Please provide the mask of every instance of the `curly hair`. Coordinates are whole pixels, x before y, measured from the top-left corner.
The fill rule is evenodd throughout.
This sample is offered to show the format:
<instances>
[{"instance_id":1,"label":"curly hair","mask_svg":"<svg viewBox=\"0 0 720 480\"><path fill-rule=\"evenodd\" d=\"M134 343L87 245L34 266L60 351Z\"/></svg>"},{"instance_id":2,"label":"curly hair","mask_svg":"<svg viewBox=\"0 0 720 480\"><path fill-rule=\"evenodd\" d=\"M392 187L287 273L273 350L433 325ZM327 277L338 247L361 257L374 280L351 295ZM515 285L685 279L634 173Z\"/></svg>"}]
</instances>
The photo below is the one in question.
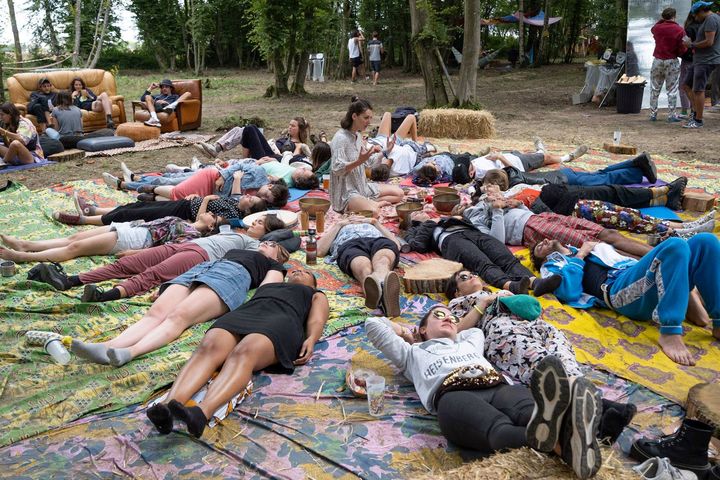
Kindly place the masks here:
<instances>
[{"instance_id":1,"label":"curly hair","mask_svg":"<svg viewBox=\"0 0 720 480\"><path fill-rule=\"evenodd\" d=\"M295 180L294 181L295 187L299 189L307 190L311 190L319 188L320 182L317 176L313 174L305 177L301 177Z\"/></svg>"},{"instance_id":2,"label":"curly hair","mask_svg":"<svg viewBox=\"0 0 720 480\"><path fill-rule=\"evenodd\" d=\"M272 182L269 186L270 191L273 197L273 201L269 202L271 207L277 208L281 208L285 206L289 198L289 190L287 184L283 180L279 180L275 182Z\"/></svg>"},{"instance_id":3,"label":"curly hair","mask_svg":"<svg viewBox=\"0 0 720 480\"><path fill-rule=\"evenodd\" d=\"M375 165L371 167L370 176L370 180L378 182L383 182L389 180L390 174L390 168L387 164L379 164Z\"/></svg>"}]
</instances>

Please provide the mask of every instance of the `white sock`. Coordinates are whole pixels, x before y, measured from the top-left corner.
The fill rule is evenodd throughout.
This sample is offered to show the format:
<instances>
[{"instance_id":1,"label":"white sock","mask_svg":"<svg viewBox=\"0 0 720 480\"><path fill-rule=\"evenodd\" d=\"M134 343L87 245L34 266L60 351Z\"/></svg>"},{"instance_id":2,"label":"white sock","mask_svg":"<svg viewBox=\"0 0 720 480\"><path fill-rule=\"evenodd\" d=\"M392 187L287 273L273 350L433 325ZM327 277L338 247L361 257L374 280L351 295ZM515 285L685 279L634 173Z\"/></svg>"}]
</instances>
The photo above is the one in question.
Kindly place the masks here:
<instances>
[{"instance_id":1,"label":"white sock","mask_svg":"<svg viewBox=\"0 0 720 480\"><path fill-rule=\"evenodd\" d=\"M566 162L571 160L572 158L570 154L566 154L560 157L561 162Z\"/></svg>"},{"instance_id":2,"label":"white sock","mask_svg":"<svg viewBox=\"0 0 720 480\"><path fill-rule=\"evenodd\" d=\"M151 112L151 118L152 120L156 120L157 122L158 118L156 112Z\"/></svg>"},{"instance_id":3,"label":"white sock","mask_svg":"<svg viewBox=\"0 0 720 480\"><path fill-rule=\"evenodd\" d=\"M175 102L171 102L173 103L168 104L166 108L169 108L167 107L174 109L177 107L177 101Z\"/></svg>"}]
</instances>

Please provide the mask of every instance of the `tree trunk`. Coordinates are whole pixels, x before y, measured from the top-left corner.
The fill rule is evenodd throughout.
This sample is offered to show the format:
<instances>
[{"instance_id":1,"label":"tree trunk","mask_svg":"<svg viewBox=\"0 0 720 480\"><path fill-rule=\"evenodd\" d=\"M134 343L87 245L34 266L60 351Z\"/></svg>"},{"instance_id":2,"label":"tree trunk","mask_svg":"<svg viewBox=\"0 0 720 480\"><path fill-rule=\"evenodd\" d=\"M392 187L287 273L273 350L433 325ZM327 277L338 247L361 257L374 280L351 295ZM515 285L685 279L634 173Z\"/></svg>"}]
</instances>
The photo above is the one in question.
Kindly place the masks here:
<instances>
[{"instance_id":1,"label":"tree trunk","mask_svg":"<svg viewBox=\"0 0 720 480\"><path fill-rule=\"evenodd\" d=\"M476 100L478 61L481 49L480 4L480 0L465 0L464 13L464 21L463 58L460 69L460 76L457 91L457 97L453 104L462 108L474 105Z\"/></svg>"},{"instance_id":2,"label":"tree trunk","mask_svg":"<svg viewBox=\"0 0 720 480\"><path fill-rule=\"evenodd\" d=\"M80 58L79 58L81 38L81 22L82 0L76 0L75 7L74 32L74 43L72 57L72 66L75 68L79 66Z\"/></svg>"},{"instance_id":3,"label":"tree trunk","mask_svg":"<svg viewBox=\"0 0 720 480\"><path fill-rule=\"evenodd\" d=\"M539 47L537 54L537 67L545 63L549 63L549 56L548 51L549 41L548 43L549 35L548 26L549 16L550 0L545 0L544 5L544 14L543 25Z\"/></svg>"},{"instance_id":4,"label":"tree trunk","mask_svg":"<svg viewBox=\"0 0 720 480\"><path fill-rule=\"evenodd\" d=\"M341 24L340 33L341 35L340 48L337 67L333 78L336 80L346 79L348 74L347 68L348 66L348 53L347 49L348 35L348 27L351 10L350 0L343 0L343 14L341 18Z\"/></svg>"},{"instance_id":5,"label":"tree trunk","mask_svg":"<svg viewBox=\"0 0 720 480\"><path fill-rule=\"evenodd\" d=\"M16 61L21 62L23 59L22 55L22 51L16 19L14 5L14 0L7 0L8 7L10 19L14 42L14 47L15 51Z\"/></svg>"},{"instance_id":6,"label":"tree trunk","mask_svg":"<svg viewBox=\"0 0 720 480\"><path fill-rule=\"evenodd\" d=\"M282 50L273 50L271 57L271 62L274 72L274 76L275 82L273 86L269 87L265 94L266 97L272 97L277 98L281 96L290 94L287 84L288 80L288 72L284 63L284 56Z\"/></svg>"},{"instance_id":7,"label":"tree trunk","mask_svg":"<svg viewBox=\"0 0 720 480\"><path fill-rule=\"evenodd\" d=\"M89 58L85 68L95 68L96 65L100 57L102 51L104 40L104 36L107 29L107 24L109 20L109 13L112 6L112 0L106 0L103 2L105 5L105 9L103 17L103 21L101 31L98 38L96 47L91 58Z\"/></svg>"},{"instance_id":8,"label":"tree trunk","mask_svg":"<svg viewBox=\"0 0 720 480\"><path fill-rule=\"evenodd\" d=\"M430 107L436 107L448 104L448 98L439 64L435 56L435 46L431 35L420 37L427 23L427 12L421 8L418 8L417 0L409 0L411 21L412 40L422 74L425 88L426 104Z\"/></svg>"},{"instance_id":9,"label":"tree trunk","mask_svg":"<svg viewBox=\"0 0 720 480\"><path fill-rule=\"evenodd\" d=\"M43 0L43 2L45 13L44 28L48 31L50 44L50 48L54 56L60 56L62 52L59 43L57 34L55 28L54 24L51 17L52 7L48 0Z\"/></svg>"},{"instance_id":10,"label":"tree trunk","mask_svg":"<svg viewBox=\"0 0 720 480\"><path fill-rule=\"evenodd\" d=\"M294 95L303 95L307 93L304 86L306 80L308 64L309 64L309 51L301 51L299 59L297 62L297 69L289 92Z\"/></svg>"},{"instance_id":11,"label":"tree trunk","mask_svg":"<svg viewBox=\"0 0 720 480\"><path fill-rule=\"evenodd\" d=\"M168 70L168 65L165 58L163 56L159 49L156 48L152 49L156 60L161 70L164 72Z\"/></svg>"},{"instance_id":12,"label":"tree trunk","mask_svg":"<svg viewBox=\"0 0 720 480\"><path fill-rule=\"evenodd\" d=\"M524 64L525 58L524 19L524 0L519 0L519 4L518 33L518 37L519 65L521 68Z\"/></svg>"},{"instance_id":13,"label":"tree trunk","mask_svg":"<svg viewBox=\"0 0 720 480\"><path fill-rule=\"evenodd\" d=\"M614 48L618 51L625 51L626 47L627 31L627 21L626 23L628 8L628 0L617 0L615 1L617 25L617 31Z\"/></svg>"},{"instance_id":14,"label":"tree trunk","mask_svg":"<svg viewBox=\"0 0 720 480\"><path fill-rule=\"evenodd\" d=\"M564 63L568 64L571 63L575 53L574 51L576 47L580 33L581 27L580 25L582 13L582 4L583 0L575 0L573 8L572 7L573 14L571 18L570 33L570 41L564 57Z\"/></svg>"}]
</instances>

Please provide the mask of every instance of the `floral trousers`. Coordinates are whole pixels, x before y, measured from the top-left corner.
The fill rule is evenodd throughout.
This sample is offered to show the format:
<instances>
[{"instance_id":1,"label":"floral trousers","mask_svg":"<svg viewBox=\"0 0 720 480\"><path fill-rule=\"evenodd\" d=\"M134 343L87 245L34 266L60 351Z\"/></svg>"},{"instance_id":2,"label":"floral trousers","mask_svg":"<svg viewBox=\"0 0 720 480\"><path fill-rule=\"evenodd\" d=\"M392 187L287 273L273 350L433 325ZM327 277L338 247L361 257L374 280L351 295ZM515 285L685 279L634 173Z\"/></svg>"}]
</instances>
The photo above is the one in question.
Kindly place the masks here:
<instances>
[{"instance_id":1,"label":"floral trousers","mask_svg":"<svg viewBox=\"0 0 720 480\"><path fill-rule=\"evenodd\" d=\"M668 117L675 116L680 77L680 60L676 58L674 59L663 60L655 58L652 65L651 72L651 86L650 105L651 115L657 115L658 107L658 100L663 83L665 84L668 100Z\"/></svg>"},{"instance_id":2,"label":"floral trousers","mask_svg":"<svg viewBox=\"0 0 720 480\"><path fill-rule=\"evenodd\" d=\"M576 205L572 216L585 219L611 229L624 230L641 234L653 234L651 233L663 234L668 232L669 226L667 222L658 219L644 214L636 209L625 207L621 207L608 202L597 200L579 200Z\"/></svg>"}]
</instances>

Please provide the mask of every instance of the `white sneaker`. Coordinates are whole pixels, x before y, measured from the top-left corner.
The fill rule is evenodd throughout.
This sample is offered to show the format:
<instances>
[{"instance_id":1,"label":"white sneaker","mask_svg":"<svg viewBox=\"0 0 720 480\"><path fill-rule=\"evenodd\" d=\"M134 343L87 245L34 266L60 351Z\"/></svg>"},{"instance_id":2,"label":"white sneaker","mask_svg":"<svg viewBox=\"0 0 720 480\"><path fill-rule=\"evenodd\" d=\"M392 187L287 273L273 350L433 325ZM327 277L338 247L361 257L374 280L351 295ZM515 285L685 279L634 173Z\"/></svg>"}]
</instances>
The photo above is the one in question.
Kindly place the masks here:
<instances>
[{"instance_id":1,"label":"white sneaker","mask_svg":"<svg viewBox=\"0 0 720 480\"><path fill-rule=\"evenodd\" d=\"M544 153L546 150L546 148L541 138L537 136L535 136L534 138L533 136L533 141L535 148L536 151L540 151Z\"/></svg>"},{"instance_id":2,"label":"white sneaker","mask_svg":"<svg viewBox=\"0 0 720 480\"><path fill-rule=\"evenodd\" d=\"M168 163L165 168L166 172L173 173L180 173L184 172L184 168L175 164L171 163Z\"/></svg>"},{"instance_id":3,"label":"white sneaker","mask_svg":"<svg viewBox=\"0 0 720 480\"><path fill-rule=\"evenodd\" d=\"M214 159L218 157L219 153L214 145L206 142L201 142L192 145L205 155L210 158Z\"/></svg>"},{"instance_id":4,"label":"white sneaker","mask_svg":"<svg viewBox=\"0 0 720 480\"><path fill-rule=\"evenodd\" d=\"M697 480L696 474L692 472L678 469L670 464L669 459L656 457L647 460L641 464L633 467L633 470L639 474L642 479L647 480Z\"/></svg>"},{"instance_id":5,"label":"white sneaker","mask_svg":"<svg viewBox=\"0 0 720 480\"><path fill-rule=\"evenodd\" d=\"M200 169L203 165L197 157L193 156L190 166L191 170L196 171Z\"/></svg>"},{"instance_id":6,"label":"white sneaker","mask_svg":"<svg viewBox=\"0 0 720 480\"><path fill-rule=\"evenodd\" d=\"M102 173L103 179L107 186L111 188L111 189L120 190L120 179L107 172Z\"/></svg>"},{"instance_id":7,"label":"white sneaker","mask_svg":"<svg viewBox=\"0 0 720 480\"><path fill-rule=\"evenodd\" d=\"M150 126L156 127L160 128L161 126L159 119L156 119L152 118L144 122L145 125Z\"/></svg>"},{"instance_id":8,"label":"white sneaker","mask_svg":"<svg viewBox=\"0 0 720 480\"><path fill-rule=\"evenodd\" d=\"M582 145L578 147L575 150L569 154L570 158L569 162L570 161L572 161L584 155L588 151L588 147L586 145Z\"/></svg>"},{"instance_id":9,"label":"white sneaker","mask_svg":"<svg viewBox=\"0 0 720 480\"><path fill-rule=\"evenodd\" d=\"M131 182L133 173L127 166L124 162L121 162L120 166L123 173L123 178L125 182Z\"/></svg>"},{"instance_id":10,"label":"white sneaker","mask_svg":"<svg viewBox=\"0 0 720 480\"><path fill-rule=\"evenodd\" d=\"M683 222L683 229L691 228L702 225L715 218L716 211L713 207L713 209L704 215L693 221L689 222Z\"/></svg>"}]
</instances>

